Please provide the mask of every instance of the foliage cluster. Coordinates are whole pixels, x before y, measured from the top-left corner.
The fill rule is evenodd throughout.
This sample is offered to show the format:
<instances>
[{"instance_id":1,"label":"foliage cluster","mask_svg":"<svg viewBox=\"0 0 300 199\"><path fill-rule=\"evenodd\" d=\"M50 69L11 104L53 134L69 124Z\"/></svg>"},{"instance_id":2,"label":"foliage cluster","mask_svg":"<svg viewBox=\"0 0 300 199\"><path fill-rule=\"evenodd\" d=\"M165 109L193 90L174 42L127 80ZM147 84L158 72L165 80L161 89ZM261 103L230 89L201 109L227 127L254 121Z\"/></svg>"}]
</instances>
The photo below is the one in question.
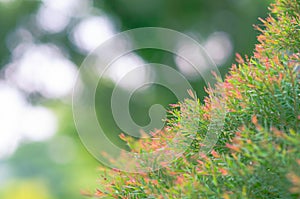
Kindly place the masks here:
<instances>
[{"instance_id":1,"label":"foliage cluster","mask_svg":"<svg viewBox=\"0 0 300 199\"><path fill-rule=\"evenodd\" d=\"M300 0L278 0L270 7L271 13L265 20L261 19L263 25L255 27L261 31L253 56L243 58L237 54L237 65L233 65L224 82L220 82L216 87L207 91L209 95L202 105L191 92L192 99L173 106L167 127L164 131L155 133L155 139L143 140L136 142L127 137L121 136L131 147L135 152L156 150L163 144L168 143L176 133L182 132L194 140L182 156L164 168L152 172L135 174L118 171L108 171L100 179L103 187L98 189L94 195L101 197L126 198L266 198L300 198L300 105L300 86L299 71L294 70L300 63L299 55L300 39ZM200 152L209 123L212 118L211 112L214 108L211 96L215 95L222 93L219 99L225 101L227 112L224 127L221 131L218 141L212 150L207 154Z\"/></svg>"}]
</instances>

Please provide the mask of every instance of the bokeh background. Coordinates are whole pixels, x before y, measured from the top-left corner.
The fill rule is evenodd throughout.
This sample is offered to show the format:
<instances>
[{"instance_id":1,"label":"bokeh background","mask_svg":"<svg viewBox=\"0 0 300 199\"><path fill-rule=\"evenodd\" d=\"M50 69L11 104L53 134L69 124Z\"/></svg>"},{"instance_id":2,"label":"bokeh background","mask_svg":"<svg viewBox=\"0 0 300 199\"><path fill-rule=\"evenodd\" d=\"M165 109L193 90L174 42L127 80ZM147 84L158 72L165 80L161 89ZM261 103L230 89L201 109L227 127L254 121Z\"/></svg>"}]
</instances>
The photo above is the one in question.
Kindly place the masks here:
<instances>
[{"instance_id":1,"label":"bokeh background","mask_svg":"<svg viewBox=\"0 0 300 199\"><path fill-rule=\"evenodd\" d=\"M186 1L176 0L45 0L38 1L27 0L0 0L0 199L74 199L85 198L79 193L83 190L94 190L98 185L97 180L100 176L98 169L100 164L89 154L79 140L72 117L72 89L80 64L91 51L116 33L134 28L151 26L169 28L185 33L201 43L224 76L234 59L235 52L251 55L258 32L253 29L253 24L259 23L257 17L266 17L269 0L190 0ZM202 77L196 76L189 66L172 54L153 49L147 49L132 53L119 63L98 89L96 99L97 112L112 141L122 144L117 135L121 132L113 121L109 107L110 97L116 81L136 65L143 63L155 62L165 64L175 68L187 77L200 97L204 97ZM148 108L155 103L166 105L177 102L175 96L166 88L154 85L133 96L130 105L133 119L141 125L149 123ZM168 74L156 74L153 69L154 78L166 78Z\"/></svg>"}]
</instances>

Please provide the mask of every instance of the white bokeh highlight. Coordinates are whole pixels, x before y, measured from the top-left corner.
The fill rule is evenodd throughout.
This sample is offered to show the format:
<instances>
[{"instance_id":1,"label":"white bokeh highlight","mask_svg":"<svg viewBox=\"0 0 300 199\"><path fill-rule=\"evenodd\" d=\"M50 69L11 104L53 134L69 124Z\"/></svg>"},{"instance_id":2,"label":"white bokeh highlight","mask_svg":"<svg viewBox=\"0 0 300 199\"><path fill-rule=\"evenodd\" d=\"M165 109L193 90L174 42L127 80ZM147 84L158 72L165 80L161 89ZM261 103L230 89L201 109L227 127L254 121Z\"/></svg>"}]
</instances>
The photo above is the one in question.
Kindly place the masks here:
<instances>
[{"instance_id":1,"label":"white bokeh highlight","mask_svg":"<svg viewBox=\"0 0 300 199\"><path fill-rule=\"evenodd\" d=\"M47 139L54 135L57 129L57 122L56 117L53 112L43 107L35 107L27 103L22 93L15 88L3 82L0 82L0 147L0 159L7 157L12 154L17 148L21 142L25 140L34 141L42 141Z\"/></svg>"},{"instance_id":2,"label":"white bokeh highlight","mask_svg":"<svg viewBox=\"0 0 300 199\"><path fill-rule=\"evenodd\" d=\"M73 41L78 48L82 51L86 53L90 52L96 48L102 43L111 37L115 34L114 28L112 22L107 17L103 16L92 16L84 19L76 25L71 36Z\"/></svg>"},{"instance_id":3,"label":"white bokeh highlight","mask_svg":"<svg viewBox=\"0 0 300 199\"><path fill-rule=\"evenodd\" d=\"M232 42L228 34L224 32L216 32L212 34L208 37L208 38L204 44L204 48L205 48L209 55L218 66L219 66L225 63L232 54L233 48Z\"/></svg>"},{"instance_id":4,"label":"white bokeh highlight","mask_svg":"<svg viewBox=\"0 0 300 199\"><path fill-rule=\"evenodd\" d=\"M45 31L49 33L58 33L64 30L68 25L72 18L76 17L76 18L84 15L89 12L90 6L91 8L90 1L88 0L62 0L64 1L58 0L42 0L42 4L38 11L38 12L36 16L37 25Z\"/></svg>"},{"instance_id":5,"label":"white bokeh highlight","mask_svg":"<svg viewBox=\"0 0 300 199\"><path fill-rule=\"evenodd\" d=\"M198 53L195 57L191 57L191 56L195 55L193 48L187 44L180 41L178 43L178 47L176 51L179 54L186 57L187 56L192 58L200 69L206 71L208 63L207 62L208 56L215 62L218 67L222 66L229 59L232 54L233 49L233 45L231 40L228 34L224 32L215 32L209 35L209 36L202 44L206 52L207 53ZM195 66L193 66L187 61L181 57L175 55L174 59L179 71L183 73L188 79L195 79L199 78L197 71L195 70Z\"/></svg>"},{"instance_id":6,"label":"white bokeh highlight","mask_svg":"<svg viewBox=\"0 0 300 199\"><path fill-rule=\"evenodd\" d=\"M51 33L57 33L62 31L66 28L69 23L70 19L70 17L64 13L59 11L45 6L41 6L36 16L37 20L37 24L44 30Z\"/></svg>"},{"instance_id":7,"label":"white bokeh highlight","mask_svg":"<svg viewBox=\"0 0 300 199\"><path fill-rule=\"evenodd\" d=\"M70 61L63 56L59 49L52 45L30 45L25 47L27 49L23 49L25 52L20 58L12 62L8 67L6 73L6 77L13 82L20 88L28 93L37 92L48 98L60 98L70 94L77 74L77 69L75 65Z\"/></svg>"},{"instance_id":8,"label":"white bokeh highlight","mask_svg":"<svg viewBox=\"0 0 300 199\"><path fill-rule=\"evenodd\" d=\"M146 82L150 80L154 75L151 75L151 71L143 65L145 65L145 64L144 60L140 57L134 53L131 53L121 57L112 64L105 75L107 77L111 79L115 83L119 86L127 90L130 90L138 85L142 85ZM131 73L131 79L127 81L121 81L127 74ZM140 69L138 73L136 72L130 72L140 67L143 69Z\"/></svg>"}]
</instances>

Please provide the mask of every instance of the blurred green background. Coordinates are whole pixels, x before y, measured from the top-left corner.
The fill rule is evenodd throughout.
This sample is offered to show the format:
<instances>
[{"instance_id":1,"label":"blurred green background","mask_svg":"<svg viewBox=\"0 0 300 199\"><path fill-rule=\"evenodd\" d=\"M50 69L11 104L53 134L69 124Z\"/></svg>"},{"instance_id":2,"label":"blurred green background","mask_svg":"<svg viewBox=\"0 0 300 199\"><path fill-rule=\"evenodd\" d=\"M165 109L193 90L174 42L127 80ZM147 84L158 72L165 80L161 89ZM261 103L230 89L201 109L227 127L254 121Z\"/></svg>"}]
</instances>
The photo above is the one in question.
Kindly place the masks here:
<instances>
[{"instance_id":1,"label":"blurred green background","mask_svg":"<svg viewBox=\"0 0 300 199\"><path fill-rule=\"evenodd\" d=\"M80 141L76 131L72 117L71 98L73 84L77 74L77 69L88 54L101 43L115 34L122 31L140 27L161 27L173 29L185 33L201 43L218 66L223 75L227 72L228 68L234 61L234 52L251 55L258 34L251 25L259 23L257 17L266 17L269 1L253 0L190 0L186 1L174 0L48 0L37 1L29 0L0 0L0 199L70 199L85 198L79 193L83 190L95 190L99 176L98 168L100 164L89 154ZM144 125L150 120L147 115L150 104L159 103L166 107L170 103L176 103L176 98L168 89L158 86L153 86L145 91L134 95L130 105L133 119L139 124ZM127 63L123 62L125 67L140 63L156 62L166 64L173 67L183 73L189 80L200 97L204 97L201 77L195 76L191 70L169 53L151 49L136 51ZM111 139L115 142L120 142L117 136L120 132L113 120L109 107L111 94L116 79L125 74L123 70L116 69L98 89L96 99L97 112ZM163 78L164 74L156 74L156 78Z\"/></svg>"}]
</instances>

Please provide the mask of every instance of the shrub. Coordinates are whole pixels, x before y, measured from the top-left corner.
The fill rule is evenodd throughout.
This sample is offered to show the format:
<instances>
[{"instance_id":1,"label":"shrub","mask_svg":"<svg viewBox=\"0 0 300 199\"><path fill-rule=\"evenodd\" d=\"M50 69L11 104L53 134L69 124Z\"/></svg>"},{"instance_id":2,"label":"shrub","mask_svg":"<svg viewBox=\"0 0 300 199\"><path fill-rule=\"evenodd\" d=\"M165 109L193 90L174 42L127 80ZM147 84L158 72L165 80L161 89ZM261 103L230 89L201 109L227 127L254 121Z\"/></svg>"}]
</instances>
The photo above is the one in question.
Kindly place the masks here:
<instances>
[{"instance_id":1,"label":"shrub","mask_svg":"<svg viewBox=\"0 0 300 199\"><path fill-rule=\"evenodd\" d=\"M168 120L166 129L155 134L156 140L150 139L134 141L129 137L121 136L131 147L135 151L152 151L169 142L177 132L182 132L194 140L183 155L167 166L153 172L133 174L114 170L107 170L100 180L103 187L99 188L94 195L101 197L126 198L254 198L300 198L300 112L299 108L300 92L299 70L295 71L296 67L300 65L299 61L300 33L300 5L298 0L278 0L271 7L271 15L265 20L261 19L263 26L255 26L261 33L253 56L243 58L237 54L237 64L232 67L224 82L220 82L214 89L208 89L209 96L205 100L205 104L201 104L193 93L189 93L193 98L172 106L171 114ZM211 117L210 112L214 109L211 96L221 94L228 111L226 115L224 127L214 148L207 154L201 153L201 148Z\"/></svg>"}]
</instances>

